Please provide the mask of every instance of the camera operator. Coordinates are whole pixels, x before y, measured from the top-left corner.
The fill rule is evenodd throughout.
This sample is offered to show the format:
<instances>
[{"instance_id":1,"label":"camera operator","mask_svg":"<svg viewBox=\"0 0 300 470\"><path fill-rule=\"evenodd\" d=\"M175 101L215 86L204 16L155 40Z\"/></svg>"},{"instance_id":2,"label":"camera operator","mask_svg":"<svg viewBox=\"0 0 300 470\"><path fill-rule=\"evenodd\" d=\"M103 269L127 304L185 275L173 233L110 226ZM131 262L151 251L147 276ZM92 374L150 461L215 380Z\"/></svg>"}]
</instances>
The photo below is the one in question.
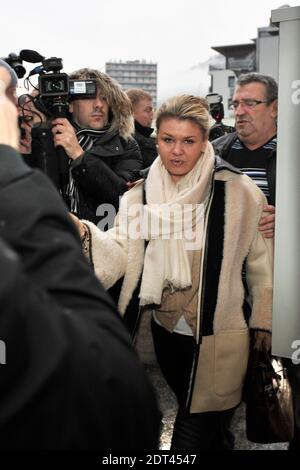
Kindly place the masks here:
<instances>
[{"instance_id":1,"label":"camera operator","mask_svg":"<svg viewBox=\"0 0 300 470\"><path fill-rule=\"evenodd\" d=\"M134 351L120 317L103 288L96 279L83 256L77 232L56 190L42 173L27 166L16 150L18 146L17 109L4 93L11 82L12 72L0 63L0 264L2 276L0 287L0 341L6 345L7 361L0 361L0 432L1 450L110 450L115 449L134 450L155 448L158 437L159 415L153 390Z\"/></svg>"},{"instance_id":2,"label":"camera operator","mask_svg":"<svg viewBox=\"0 0 300 470\"><path fill-rule=\"evenodd\" d=\"M96 215L98 206L102 204L112 204L113 213L118 209L119 198L127 189L126 182L130 180L135 174L134 170L139 170L143 167L142 157L137 142L133 139L134 127L130 101L117 82L107 75L97 70L83 68L69 75L71 79L95 79L97 84L97 97L85 99L73 97L70 106L71 119L61 118L54 119L52 129L55 146L62 146L71 161L70 182L67 189L69 209L80 217L97 223L100 217Z\"/></svg>"},{"instance_id":3,"label":"camera operator","mask_svg":"<svg viewBox=\"0 0 300 470\"><path fill-rule=\"evenodd\" d=\"M236 84L233 97L233 106L236 124L236 132L230 135L221 137L213 142L214 150L220 157L236 167L249 176L265 194L269 205L264 207L265 215L259 223L260 230L266 238L274 238L275 214L277 137L277 109L278 87L276 80L270 76L255 72L240 75ZM293 364L290 359L284 359L284 365L287 369L287 373L292 389L295 425L294 430L294 437L289 444L289 450L300 450L300 365Z\"/></svg>"}]
</instances>

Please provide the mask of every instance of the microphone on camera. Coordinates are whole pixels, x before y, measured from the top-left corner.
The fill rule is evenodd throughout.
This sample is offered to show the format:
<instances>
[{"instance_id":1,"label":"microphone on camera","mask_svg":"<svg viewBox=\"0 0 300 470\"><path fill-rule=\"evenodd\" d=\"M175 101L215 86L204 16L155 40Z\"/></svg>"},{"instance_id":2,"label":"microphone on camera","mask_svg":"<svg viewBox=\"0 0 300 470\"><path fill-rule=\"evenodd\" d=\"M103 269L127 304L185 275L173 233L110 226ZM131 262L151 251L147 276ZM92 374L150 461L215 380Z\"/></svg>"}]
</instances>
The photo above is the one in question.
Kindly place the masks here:
<instances>
[{"instance_id":1,"label":"microphone on camera","mask_svg":"<svg viewBox=\"0 0 300 470\"><path fill-rule=\"evenodd\" d=\"M25 49L20 51L19 57L23 60L27 62L32 63L42 62L45 58L45 57L41 55L37 52L33 50L29 50Z\"/></svg>"}]
</instances>

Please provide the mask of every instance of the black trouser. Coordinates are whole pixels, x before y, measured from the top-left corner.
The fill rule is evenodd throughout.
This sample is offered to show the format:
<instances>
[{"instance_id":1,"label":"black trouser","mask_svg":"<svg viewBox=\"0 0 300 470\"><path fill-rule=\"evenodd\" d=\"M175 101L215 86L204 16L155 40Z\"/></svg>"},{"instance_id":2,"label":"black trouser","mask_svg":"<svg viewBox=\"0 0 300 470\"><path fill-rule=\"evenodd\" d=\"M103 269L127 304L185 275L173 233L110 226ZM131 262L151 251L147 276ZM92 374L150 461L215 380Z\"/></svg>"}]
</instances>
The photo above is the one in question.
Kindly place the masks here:
<instances>
[{"instance_id":1,"label":"black trouser","mask_svg":"<svg viewBox=\"0 0 300 470\"><path fill-rule=\"evenodd\" d=\"M300 364L293 364L290 359L283 358L283 364L286 368L288 377L291 385L293 402L294 416L294 438L290 442L289 446L289 450L300 450Z\"/></svg>"},{"instance_id":2,"label":"black trouser","mask_svg":"<svg viewBox=\"0 0 300 470\"><path fill-rule=\"evenodd\" d=\"M199 413L189 413L186 407L186 401L195 347L195 341L193 337L169 332L152 320L151 324L154 346L158 362L165 378L170 387L174 392L177 398L179 406L174 426L171 448L171 450L183 450L187 449L208 450L229 450L234 448L234 438L229 429L234 410Z\"/></svg>"}]
</instances>

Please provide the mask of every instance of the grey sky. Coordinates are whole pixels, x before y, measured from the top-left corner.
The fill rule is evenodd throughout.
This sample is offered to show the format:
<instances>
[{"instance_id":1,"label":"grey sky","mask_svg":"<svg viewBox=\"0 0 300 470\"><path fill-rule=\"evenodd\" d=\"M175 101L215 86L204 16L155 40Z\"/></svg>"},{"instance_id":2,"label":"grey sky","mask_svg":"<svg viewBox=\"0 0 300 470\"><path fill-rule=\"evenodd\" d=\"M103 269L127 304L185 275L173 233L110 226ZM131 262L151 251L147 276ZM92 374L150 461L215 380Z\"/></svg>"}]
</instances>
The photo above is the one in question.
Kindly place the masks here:
<instances>
[{"instance_id":1,"label":"grey sky","mask_svg":"<svg viewBox=\"0 0 300 470\"><path fill-rule=\"evenodd\" d=\"M215 53L209 47L216 45L223 45L247 42L256 36L257 28L268 24L271 12L285 2L278 0L249 1L233 0L204 0L96 0L65 2L57 0L46 1L38 0L4 2L1 8L1 37L0 58L11 52L18 52L22 49L34 49L46 57L55 56L63 58L65 72L86 66L105 70L105 62L111 60L127 60L142 59L151 60L158 63L158 78L159 96L164 96L180 91L197 92L198 76L188 72L190 68L206 60ZM291 0L287 3L292 6L299 4L300 0ZM31 68L31 64L25 64L28 72Z\"/></svg>"}]
</instances>

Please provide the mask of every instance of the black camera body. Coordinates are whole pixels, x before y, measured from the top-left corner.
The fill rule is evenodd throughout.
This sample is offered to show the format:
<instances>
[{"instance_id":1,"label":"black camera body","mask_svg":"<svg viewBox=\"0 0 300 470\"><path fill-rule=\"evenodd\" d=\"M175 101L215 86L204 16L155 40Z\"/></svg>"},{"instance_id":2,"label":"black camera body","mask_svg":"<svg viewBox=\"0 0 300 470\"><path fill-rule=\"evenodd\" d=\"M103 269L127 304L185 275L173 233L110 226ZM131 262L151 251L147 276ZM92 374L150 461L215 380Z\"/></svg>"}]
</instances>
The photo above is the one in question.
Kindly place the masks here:
<instances>
[{"instance_id":1,"label":"black camera body","mask_svg":"<svg viewBox=\"0 0 300 470\"><path fill-rule=\"evenodd\" d=\"M69 79L67 73L60 73L60 71L63 67L61 58L52 57L42 61L42 68L40 72L39 79L39 93L41 98L45 98L50 97L54 98L59 97L63 98L68 97L69 92L68 81Z\"/></svg>"},{"instance_id":2,"label":"black camera body","mask_svg":"<svg viewBox=\"0 0 300 470\"><path fill-rule=\"evenodd\" d=\"M209 135L209 140L212 141L222 136L235 131L235 127L225 125L222 121L224 117L224 113L223 98L221 94L215 93L210 93L205 96L209 106L209 110L210 114L215 121L215 124L210 128Z\"/></svg>"},{"instance_id":3,"label":"black camera body","mask_svg":"<svg viewBox=\"0 0 300 470\"><path fill-rule=\"evenodd\" d=\"M39 91L41 97L63 97L69 95L69 79L68 75L64 73L60 73L56 74L45 74L39 76Z\"/></svg>"}]
</instances>

